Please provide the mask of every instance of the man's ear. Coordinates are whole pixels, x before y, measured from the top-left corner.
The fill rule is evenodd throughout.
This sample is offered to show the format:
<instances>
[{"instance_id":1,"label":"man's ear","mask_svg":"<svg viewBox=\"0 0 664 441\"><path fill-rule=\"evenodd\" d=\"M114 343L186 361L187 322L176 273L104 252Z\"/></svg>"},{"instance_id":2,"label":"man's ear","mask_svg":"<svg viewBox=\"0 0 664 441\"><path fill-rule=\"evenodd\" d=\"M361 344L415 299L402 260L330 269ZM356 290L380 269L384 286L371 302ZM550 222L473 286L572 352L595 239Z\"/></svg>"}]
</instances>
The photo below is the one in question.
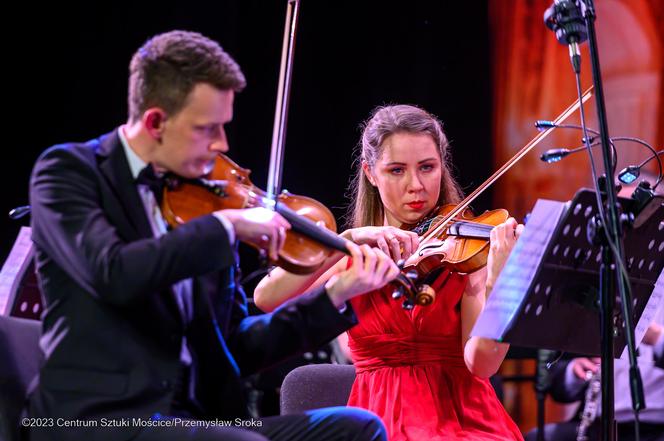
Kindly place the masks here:
<instances>
[{"instance_id":1,"label":"man's ear","mask_svg":"<svg viewBox=\"0 0 664 441\"><path fill-rule=\"evenodd\" d=\"M143 125L152 138L158 141L161 141L162 135L164 129L164 125L167 118L166 112L162 109L157 107L153 107L148 109L143 113L142 120Z\"/></svg>"},{"instance_id":2,"label":"man's ear","mask_svg":"<svg viewBox=\"0 0 664 441\"><path fill-rule=\"evenodd\" d=\"M362 160L361 165L363 171L365 175L371 184L375 187L377 186L375 179L368 164L365 160Z\"/></svg>"}]
</instances>

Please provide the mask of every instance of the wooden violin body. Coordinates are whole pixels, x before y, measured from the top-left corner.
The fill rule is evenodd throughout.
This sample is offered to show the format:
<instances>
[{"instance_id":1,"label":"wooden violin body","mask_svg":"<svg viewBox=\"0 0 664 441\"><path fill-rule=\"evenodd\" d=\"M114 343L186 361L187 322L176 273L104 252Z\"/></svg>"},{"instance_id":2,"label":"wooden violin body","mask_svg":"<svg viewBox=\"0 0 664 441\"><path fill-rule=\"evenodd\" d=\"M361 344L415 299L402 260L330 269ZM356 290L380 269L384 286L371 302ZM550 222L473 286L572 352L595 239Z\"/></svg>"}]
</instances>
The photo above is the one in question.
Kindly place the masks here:
<instances>
[{"instance_id":1,"label":"wooden violin body","mask_svg":"<svg viewBox=\"0 0 664 441\"><path fill-rule=\"evenodd\" d=\"M299 275L313 272L321 266L325 260L340 244L341 239L336 236L336 224L333 214L321 203L311 198L283 192L277 197L276 203L266 196L265 192L253 185L249 179L250 170L242 168L225 155L220 154L211 173L204 178L192 180L183 179L173 176L168 177L162 205L162 212L166 221L173 227L183 224L194 218L220 210L259 207L274 208L290 222L293 228L287 231L285 243L279 254L279 260L273 263ZM336 246L324 245L310 237L325 236L331 240L336 240ZM251 243L260 250L265 244Z\"/></svg>"},{"instance_id":2,"label":"wooden violin body","mask_svg":"<svg viewBox=\"0 0 664 441\"><path fill-rule=\"evenodd\" d=\"M416 268L419 274L424 276L443 266L453 271L463 273L471 273L485 266L488 257L490 232L493 227L506 221L510 215L504 208L488 211L478 216L473 216L469 209L465 211L440 232L422 240L417 250L406 262L404 269ZM446 205L439 209L432 223L434 225L443 220L456 206L452 205Z\"/></svg>"},{"instance_id":3,"label":"wooden violin body","mask_svg":"<svg viewBox=\"0 0 664 441\"><path fill-rule=\"evenodd\" d=\"M403 271L410 283L405 285L398 281L398 287L394 295L397 298L406 295L404 306L408 307L416 304L423 306L431 304L435 299L436 294L430 284L444 268L461 273L473 273L486 265L489 251L490 232L493 227L508 220L509 214L504 208L488 211L475 217L468 208L449 221L449 216L458 206L450 204L437 209L433 216L414 228L422 238L417 250L403 263Z\"/></svg>"}]
</instances>

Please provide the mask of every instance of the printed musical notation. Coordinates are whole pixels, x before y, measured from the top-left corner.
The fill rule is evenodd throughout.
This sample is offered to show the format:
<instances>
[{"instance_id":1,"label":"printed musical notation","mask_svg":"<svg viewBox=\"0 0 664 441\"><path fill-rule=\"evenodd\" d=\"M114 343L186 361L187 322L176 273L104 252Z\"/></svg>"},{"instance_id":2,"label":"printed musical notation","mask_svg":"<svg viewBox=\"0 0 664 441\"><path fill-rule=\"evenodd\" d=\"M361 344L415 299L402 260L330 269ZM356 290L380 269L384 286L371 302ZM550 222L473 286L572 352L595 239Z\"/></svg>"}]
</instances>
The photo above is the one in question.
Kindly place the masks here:
<instances>
[{"instance_id":1,"label":"printed musical notation","mask_svg":"<svg viewBox=\"0 0 664 441\"><path fill-rule=\"evenodd\" d=\"M634 333L635 341L637 348L644 336L649 326L654 320L660 308L664 308L664 270L662 270L659 275L652 293L636 326ZM626 346L619 358L626 359L627 357L627 349Z\"/></svg>"}]
</instances>

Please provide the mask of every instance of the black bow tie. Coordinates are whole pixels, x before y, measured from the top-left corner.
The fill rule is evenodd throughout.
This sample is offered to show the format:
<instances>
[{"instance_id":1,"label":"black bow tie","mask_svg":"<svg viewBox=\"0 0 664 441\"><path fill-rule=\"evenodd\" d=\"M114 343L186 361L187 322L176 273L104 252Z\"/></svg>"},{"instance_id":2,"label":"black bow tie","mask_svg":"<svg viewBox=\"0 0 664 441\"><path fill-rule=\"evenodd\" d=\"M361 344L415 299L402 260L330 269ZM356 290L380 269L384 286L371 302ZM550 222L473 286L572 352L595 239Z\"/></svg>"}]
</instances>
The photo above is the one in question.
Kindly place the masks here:
<instances>
[{"instance_id":1,"label":"black bow tie","mask_svg":"<svg viewBox=\"0 0 664 441\"><path fill-rule=\"evenodd\" d=\"M164 175L159 176L156 174L152 165L148 164L145 168L143 168L136 179L136 183L141 185L145 185L151 190L154 195L158 205L161 206L165 184L165 179Z\"/></svg>"}]
</instances>

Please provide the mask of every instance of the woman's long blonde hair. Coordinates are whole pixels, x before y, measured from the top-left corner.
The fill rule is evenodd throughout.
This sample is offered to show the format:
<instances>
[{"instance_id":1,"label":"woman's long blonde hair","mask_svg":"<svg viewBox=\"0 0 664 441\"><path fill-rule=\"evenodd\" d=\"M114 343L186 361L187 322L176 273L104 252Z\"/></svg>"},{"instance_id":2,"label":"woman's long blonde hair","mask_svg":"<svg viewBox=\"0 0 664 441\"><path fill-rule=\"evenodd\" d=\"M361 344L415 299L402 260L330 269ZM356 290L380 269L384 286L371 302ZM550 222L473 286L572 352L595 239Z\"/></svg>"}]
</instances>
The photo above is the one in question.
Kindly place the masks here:
<instances>
[{"instance_id":1,"label":"woman's long blonde hair","mask_svg":"<svg viewBox=\"0 0 664 441\"><path fill-rule=\"evenodd\" d=\"M412 105L390 105L376 108L369 119L363 125L363 132L361 141L356 150L356 171L348 191L351 201L346 217L348 227L375 226L382 225L384 220L384 207L377 188L369 182L362 168L362 164L365 160L369 168L373 168L377 160L383 152L383 143L386 138L395 133L403 132L416 134L423 133L430 135L437 146L442 165L441 176L441 190L437 205L458 202L464 197L458 184L452 176L449 163L450 157L447 138L438 119L424 110Z\"/></svg>"}]
</instances>

